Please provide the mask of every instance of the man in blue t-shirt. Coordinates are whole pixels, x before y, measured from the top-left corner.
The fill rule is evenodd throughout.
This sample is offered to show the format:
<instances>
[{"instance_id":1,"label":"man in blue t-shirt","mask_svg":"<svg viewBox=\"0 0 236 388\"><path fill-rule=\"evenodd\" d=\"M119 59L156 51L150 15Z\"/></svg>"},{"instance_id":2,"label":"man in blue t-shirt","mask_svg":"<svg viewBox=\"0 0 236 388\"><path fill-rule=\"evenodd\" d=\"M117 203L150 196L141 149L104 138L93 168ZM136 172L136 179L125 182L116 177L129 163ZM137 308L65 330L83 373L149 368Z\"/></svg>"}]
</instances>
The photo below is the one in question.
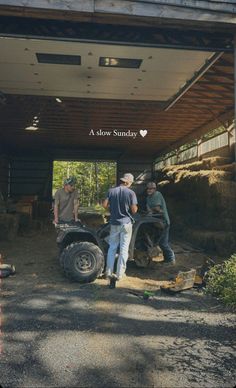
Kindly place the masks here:
<instances>
[{"instance_id":1,"label":"man in blue t-shirt","mask_svg":"<svg viewBox=\"0 0 236 388\"><path fill-rule=\"evenodd\" d=\"M110 221L111 227L109 241L109 248L107 258L106 273L106 277L115 280L120 280L123 276L125 274L128 257L129 246L132 235L132 228L133 220L132 216L138 211L136 194L129 187L133 184L134 178L132 174L126 173L120 180L120 185L116 187L109 189L106 198L103 202L103 207L108 208L109 206L111 216ZM118 247L120 247L116 273L114 276L113 274L115 259ZM111 281L111 285L115 286L115 282Z\"/></svg>"},{"instance_id":2,"label":"man in blue t-shirt","mask_svg":"<svg viewBox=\"0 0 236 388\"><path fill-rule=\"evenodd\" d=\"M156 182L149 182L147 185L147 198L146 202L147 210L150 214L155 213L161 214L163 216L165 223L165 227L163 230L159 240L159 245L163 252L164 262L168 264L175 264L175 255L169 244L169 237L170 221L167 209L165 200L160 192L156 190Z\"/></svg>"}]
</instances>

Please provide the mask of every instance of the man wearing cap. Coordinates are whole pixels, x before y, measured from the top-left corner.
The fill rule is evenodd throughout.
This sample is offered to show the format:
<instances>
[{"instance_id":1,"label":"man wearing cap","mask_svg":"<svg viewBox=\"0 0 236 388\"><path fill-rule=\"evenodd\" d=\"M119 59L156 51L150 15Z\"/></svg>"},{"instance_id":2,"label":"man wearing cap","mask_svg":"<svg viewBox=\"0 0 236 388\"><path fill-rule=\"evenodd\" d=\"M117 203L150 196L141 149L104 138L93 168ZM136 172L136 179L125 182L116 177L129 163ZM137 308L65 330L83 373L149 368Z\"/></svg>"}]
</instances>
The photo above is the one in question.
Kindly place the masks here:
<instances>
[{"instance_id":1,"label":"man wearing cap","mask_svg":"<svg viewBox=\"0 0 236 388\"><path fill-rule=\"evenodd\" d=\"M109 189L107 196L103 203L103 208L110 208L110 215L111 213L110 221L111 227L109 241L109 248L107 258L106 273L106 277L114 280L120 280L123 276L125 274L128 257L129 246L132 234L133 215L138 211L136 194L130 188L134 180L133 174L127 173L120 179L119 186ZM119 256L115 276L113 274L116 253L119 246Z\"/></svg>"},{"instance_id":2,"label":"man wearing cap","mask_svg":"<svg viewBox=\"0 0 236 388\"><path fill-rule=\"evenodd\" d=\"M64 187L57 190L55 194L54 213L54 223L57 224L61 222L68 223L74 221L78 221L78 208L79 204L78 197L78 191L75 189L76 179L75 177L69 177L64 180Z\"/></svg>"},{"instance_id":3,"label":"man wearing cap","mask_svg":"<svg viewBox=\"0 0 236 388\"><path fill-rule=\"evenodd\" d=\"M169 244L169 237L170 221L165 200L164 200L163 196L160 192L156 190L156 182L149 182L147 185L147 198L146 202L147 210L150 214L155 213L163 215L163 218L165 223L165 227L162 232L161 236L159 240L159 245L163 253L165 263L174 264L175 262L175 255Z\"/></svg>"}]
</instances>

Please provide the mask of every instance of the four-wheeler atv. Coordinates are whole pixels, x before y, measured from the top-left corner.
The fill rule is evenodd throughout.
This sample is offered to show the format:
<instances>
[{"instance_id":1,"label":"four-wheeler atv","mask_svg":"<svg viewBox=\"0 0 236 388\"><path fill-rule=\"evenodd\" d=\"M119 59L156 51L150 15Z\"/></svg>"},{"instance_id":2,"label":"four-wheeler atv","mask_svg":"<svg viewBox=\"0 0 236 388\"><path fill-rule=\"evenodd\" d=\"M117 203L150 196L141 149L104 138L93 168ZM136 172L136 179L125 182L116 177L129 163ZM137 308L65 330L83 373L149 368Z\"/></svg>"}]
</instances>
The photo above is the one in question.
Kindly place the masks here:
<instances>
[{"instance_id":1,"label":"four-wheeler atv","mask_svg":"<svg viewBox=\"0 0 236 388\"><path fill-rule=\"evenodd\" d=\"M78 282L91 282L101 275L105 268L106 262L106 257L109 245L108 246L110 228L109 224L105 224L97 230L90 229L78 221L76 224L57 224L58 231L57 242L60 252L59 261L67 277ZM164 223L161 217L156 215L145 215L143 216L138 214L134 223L132 236L129 249L129 260L134 260L140 266L146 266L153 256L156 256L158 242L161 231L164 227ZM140 262L140 255L143 257Z\"/></svg>"}]
</instances>

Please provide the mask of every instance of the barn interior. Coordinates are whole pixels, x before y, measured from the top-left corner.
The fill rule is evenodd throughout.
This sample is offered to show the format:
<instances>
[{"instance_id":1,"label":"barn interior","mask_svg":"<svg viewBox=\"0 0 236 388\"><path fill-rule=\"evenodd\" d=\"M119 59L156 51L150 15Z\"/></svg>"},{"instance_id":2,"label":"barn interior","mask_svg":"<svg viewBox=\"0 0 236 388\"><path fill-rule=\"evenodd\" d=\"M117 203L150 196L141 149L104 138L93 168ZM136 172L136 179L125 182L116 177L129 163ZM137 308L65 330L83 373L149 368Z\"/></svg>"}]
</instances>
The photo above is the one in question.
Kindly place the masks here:
<instances>
[{"instance_id":1,"label":"barn interior","mask_svg":"<svg viewBox=\"0 0 236 388\"><path fill-rule=\"evenodd\" d=\"M234 245L234 223L230 221L232 212L235 189L235 130L232 126L234 115L234 29L232 22L216 21L213 10L208 10L208 18L204 20L181 20L177 17L162 19L158 17L110 13L47 9L39 3L37 7L0 5L0 155L0 187L4 220L0 226L6 225L6 216L10 219L7 234L11 240L18 227L16 220L4 206L10 197L17 203L17 213L26 213L32 218L40 219L48 217L52 199L52 188L53 160L103 161L117 161L117 178L127 171L132 172L136 179L135 189L141 197L147 180L161 177L166 181L166 171L162 174L155 169L157 159L183 145L201 137L209 131L221 126L231 134L229 143L210 156L226 158L218 164L229 167L220 168L220 179L230 182L230 188L218 188L216 196L218 203L210 217L211 221L207 228L212 229L219 211L226 215L216 231L232 232L231 250ZM194 214L183 225L195 223L199 230L206 225L205 217L196 217L198 203L189 201L195 192L196 181L191 189L187 182L178 192L177 177L166 185L162 185L164 193L170 196L170 210L174 217L181 218L180 198L184 190L188 192L186 212ZM201 202L211 201L210 190L206 190L206 197L203 189ZM209 176L205 180L208 188L212 179L209 175L215 164L208 164ZM192 162L199 162L199 158L193 158ZM6 235L5 230L1 235L4 240ZM220 10L218 16L225 13ZM175 210L177 202L179 211Z\"/></svg>"}]
</instances>

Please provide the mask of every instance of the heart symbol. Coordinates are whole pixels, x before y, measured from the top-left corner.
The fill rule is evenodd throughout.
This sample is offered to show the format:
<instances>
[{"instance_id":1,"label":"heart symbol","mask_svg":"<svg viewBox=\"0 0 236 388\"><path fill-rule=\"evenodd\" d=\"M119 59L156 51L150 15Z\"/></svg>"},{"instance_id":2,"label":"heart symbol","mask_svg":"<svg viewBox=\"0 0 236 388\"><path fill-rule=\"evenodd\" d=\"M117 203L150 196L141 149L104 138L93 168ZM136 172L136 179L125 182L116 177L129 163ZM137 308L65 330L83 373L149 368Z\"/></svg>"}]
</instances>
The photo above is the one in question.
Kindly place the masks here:
<instances>
[{"instance_id":1,"label":"heart symbol","mask_svg":"<svg viewBox=\"0 0 236 388\"><path fill-rule=\"evenodd\" d=\"M148 131L146 130L140 130L139 132L142 137L145 137L147 135Z\"/></svg>"}]
</instances>

